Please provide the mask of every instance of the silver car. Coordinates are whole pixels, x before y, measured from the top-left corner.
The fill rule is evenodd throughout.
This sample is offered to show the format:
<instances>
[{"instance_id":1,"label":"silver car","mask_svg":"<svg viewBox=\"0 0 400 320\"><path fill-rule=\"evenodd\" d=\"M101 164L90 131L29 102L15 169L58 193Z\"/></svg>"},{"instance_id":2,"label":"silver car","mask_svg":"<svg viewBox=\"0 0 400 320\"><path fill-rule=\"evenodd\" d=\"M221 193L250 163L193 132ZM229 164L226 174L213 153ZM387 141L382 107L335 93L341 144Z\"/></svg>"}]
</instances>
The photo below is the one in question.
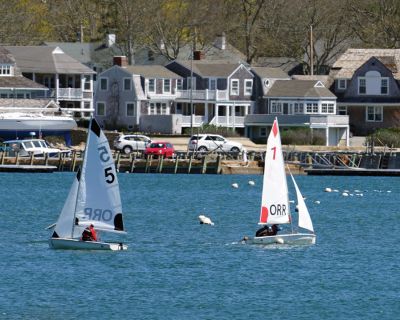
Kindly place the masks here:
<instances>
[{"instance_id":1,"label":"silver car","mask_svg":"<svg viewBox=\"0 0 400 320\"><path fill-rule=\"evenodd\" d=\"M129 154L134 151L143 151L146 149L147 145L151 143L151 139L149 137L142 135L133 134L131 135L121 135L114 140L114 148L121 151L126 154Z\"/></svg>"},{"instance_id":2,"label":"silver car","mask_svg":"<svg viewBox=\"0 0 400 320\"><path fill-rule=\"evenodd\" d=\"M194 151L198 151L202 152L209 151L214 151L235 152L240 152L244 149L242 144L225 138L219 135L213 134L199 134L191 137L189 141L188 149Z\"/></svg>"}]
</instances>

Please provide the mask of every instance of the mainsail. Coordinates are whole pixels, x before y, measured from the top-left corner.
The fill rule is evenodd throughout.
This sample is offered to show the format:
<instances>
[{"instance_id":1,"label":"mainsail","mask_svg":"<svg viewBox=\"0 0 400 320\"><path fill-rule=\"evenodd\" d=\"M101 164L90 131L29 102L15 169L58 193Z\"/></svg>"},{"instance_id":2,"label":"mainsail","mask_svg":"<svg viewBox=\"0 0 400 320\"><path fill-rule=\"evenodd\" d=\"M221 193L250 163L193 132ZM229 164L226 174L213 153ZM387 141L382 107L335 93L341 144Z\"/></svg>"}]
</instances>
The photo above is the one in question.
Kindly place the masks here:
<instances>
[{"instance_id":1,"label":"mainsail","mask_svg":"<svg viewBox=\"0 0 400 320\"><path fill-rule=\"evenodd\" d=\"M283 224L290 223L290 210L288 198L288 192L286 176L278 123L277 119L275 118L272 129L269 135L267 143L267 150L265 158L265 163L262 194L261 209L259 224Z\"/></svg>"}]
</instances>

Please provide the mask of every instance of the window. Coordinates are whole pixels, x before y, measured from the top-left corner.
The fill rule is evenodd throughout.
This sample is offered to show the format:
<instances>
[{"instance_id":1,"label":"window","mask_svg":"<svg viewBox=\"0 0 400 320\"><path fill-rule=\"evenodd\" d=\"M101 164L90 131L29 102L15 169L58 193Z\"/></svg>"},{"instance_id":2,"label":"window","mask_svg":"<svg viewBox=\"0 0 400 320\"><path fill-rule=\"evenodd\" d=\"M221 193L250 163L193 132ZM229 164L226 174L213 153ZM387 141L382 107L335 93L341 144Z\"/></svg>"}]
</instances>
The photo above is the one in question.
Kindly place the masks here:
<instances>
[{"instance_id":1,"label":"window","mask_svg":"<svg viewBox=\"0 0 400 320\"><path fill-rule=\"evenodd\" d=\"M321 113L334 113L334 104L332 103L322 103L321 106Z\"/></svg>"},{"instance_id":2,"label":"window","mask_svg":"<svg viewBox=\"0 0 400 320\"><path fill-rule=\"evenodd\" d=\"M132 82L130 78L124 78L123 86L125 91L130 91L131 89L131 84Z\"/></svg>"},{"instance_id":3,"label":"window","mask_svg":"<svg viewBox=\"0 0 400 320\"><path fill-rule=\"evenodd\" d=\"M84 78L84 90L89 91L91 91L91 77L89 75L85 75Z\"/></svg>"},{"instance_id":4,"label":"window","mask_svg":"<svg viewBox=\"0 0 400 320\"><path fill-rule=\"evenodd\" d=\"M366 121L369 122L382 122L383 120L383 110L382 106L368 106L366 109Z\"/></svg>"},{"instance_id":5,"label":"window","mask_svg":"<svg viewBox=\"0 0 400 320\"><path fill-rule=\"evenodd\" d=\"M169 79L164 79L163 82L163 93L171 93L171 80Z\"/></svg>"},{"instance_id":6,"label":"window","mask_svg":"<svg viewBox=\"0 0 400 320\"><path fill-rule=\"evenodd\" d=\"M96 112L97 116L105 116L106 114L106 108L105 103L101 102L98 102L97 105Z\"/></svg>"},{"instance_id":7,"label":"window","mask_svg":"<svg viewBox=\"0 0 400 320\"><path fill-rule=\"evenodd\" d=\"M346 79L339 79L338 82L338 89L342 90L346 89L347 86Z\"/></svg>"},{"instance_id":8,"label":"window","mask_svg":"<svg viewBox=\"0 0 400 320\"><path fill-rule=\"evenodd\" d=\"M306 106L306 113L318 113L318 103L314 102L315 103L307 103Z\"/></svg>"},{"instance_id":9,"label":"window","mask_svg":"<svg viewBox=\"0 0 400 320\"><path fill-rule=\"evenodd\" d=\"M183 90L183 79L177 79L176 82L176 89L179 90Z\"/></svg>"},{"instance_id":10,"label":"window","mask_svg":"<svg viewBox=\"0 0 400 320\"><path fill-rule=\"evenodd\" d=\"M195 77L192 78L188 77L187 80L187 89L195 89L196 87L196 83L195 79L196 81ZM192 84L193 82L193 86L192 88Z\"/></svg>"},{"instance_id":11,"label":"window","mask_svg":"<svg viewBox=\"0 0 400 320\"><path fill-rule=\"evenodd\" d=\"M338 106L337 114L340 115L347 115L347 106Z\"/></svg>"},{"instance_id":12,"label":"window","mask_svg":"<svg viewBox=\"0 0 400 320\"><path fill-rule=\"evenodd\" d=\"M294 103L294 113L296 114L300 114L304 113L304 108L303 103Z\"/></svg>"},{"instance_id":13,"label":"window","mask_svg":"<svg viewBox=\"0 0 400 320\"><path fill-rule=\"evenodd\" d=\"M230 94L233 95L239 95L239 80L237 79L231 79L231 90Z\"/></svg>"},{"instance_id":14,"label":"window","mask_svg":"<svg viewBox=\"0 0 400 320\"><path fill-rule=\"evenodd\" d=\"M267 131L268 130L264 127L261 127L260 130L259 134L261 138L262 137L266 137Z\"/></svg>"},{"instance_id":15,"label":"window","mask_svg":"<svg viewBox=\"0 0 400 320\"><path fill-rule=\"evenodd\" d=\"M359 85L359 94L366 94L366 80L367 79L359 77L361 78L358 79Z\"/></svg>"},{"instance_id":16,"label":"window","mask_svg":"<svg viewBox=\"0 0 400 320\"><path fill-rule=\"evenodd\" d=\"M101 78L100 81L100 90L104 91L108 90L108 79L106 78Z\"/></svg>"},{"instance_id":17,"label":"window","mask_svg":"<svg viewBox=\"0 0 400 320\"><path fill-rule=\"evenodd\" d=\"M128 117L132 117L136 116L135 104L130 102L129 101L126 105L126 114Z\"/></svg>"},{"instance_id":18,"label":"window","mask_svg":"<svg viewBox=\"0 0 400 320\"><path fill-rule=\"evenodd\" d=\"M276 113L277 113L281 114L282 112L282 104L280 102L274 101L272 102L271 103L271 108L270 112L271 114Z\"/></svg>"},{"instance_id":19,"label":"window","mask_svg":"<svg viewBox=\"0 0 400 320\"><path fill-rule=\"evenodd\" d=\"M168 114L167 109L167 104L165 103L150 103L149 113L150 115L161 114Z\"/></svg>"},{"instance_id":20,"label":"window","mask_svg":"<svg viewBox=\"0 0 400 320\"><path fill-rule=\"evenodd\" d=\"M251 95L252 93L253 80L245 80L245 95Z\"/></svg>"},{"instance_id":21,"label":"window","mask_svg":"<svg viewBox=\"0 0 400 320\"><path fill-rule=\"evenodd\" d=\"M381 81L381 94L383 95L387 95L389 90L388 89L388 79L386 78L382 78Z\"/></svg>"},{"instance_id":22,"label":"window","mask_svg":"<svg viewBox=\"0 0 400 320\"><path fill-rule=\"evenodd\" d=\"M217 86L216 87L217 80L212 78L210 78L209 81L209 89L212 90L216 90Z\"/></svg>"},{"instance_id":23,"label":"window","mask_svg":"<svg viewBox=\"0 0 400 320\"><path fill-rule=\"evenodd\" d=\"M156 84L155 79L149 79L148 86L148 92L154 93L156 90Z\"/></svg>"},{"instance_id":24,"label":"window","mask_svg":"<svg viewBox=\"0 0 400 320\"><path fill-rule=\"evenodd\" d=\"M5 75L11 75L11 65L3 64L1 65L0 66L0 75L4 76Z\"/></svg>"}]
</instances>

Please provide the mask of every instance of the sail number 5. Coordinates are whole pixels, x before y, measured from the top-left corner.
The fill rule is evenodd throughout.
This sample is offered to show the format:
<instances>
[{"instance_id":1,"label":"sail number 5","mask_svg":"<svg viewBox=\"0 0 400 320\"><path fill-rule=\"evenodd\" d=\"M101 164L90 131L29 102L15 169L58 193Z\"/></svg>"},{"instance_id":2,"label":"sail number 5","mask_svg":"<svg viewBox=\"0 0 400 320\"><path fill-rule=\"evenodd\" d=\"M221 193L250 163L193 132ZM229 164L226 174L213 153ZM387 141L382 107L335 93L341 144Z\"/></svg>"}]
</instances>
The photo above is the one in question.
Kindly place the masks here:
<instances>
[{"instance_id":1,"label":"sail number 5","mask_svg":"<svg viewBox=\"0 0 400 320\"><path fill-rule=\"evenodd\" d=\"M115 176L113 172L112 167L108 167L104 169L105 177L106 178L105 180L108 184L112 184L115 180ZM110 156L105 146L101 146L103 147L98 148L100 160L103 162L107 162L110 160Z\"/></svg>"}]
</instances>

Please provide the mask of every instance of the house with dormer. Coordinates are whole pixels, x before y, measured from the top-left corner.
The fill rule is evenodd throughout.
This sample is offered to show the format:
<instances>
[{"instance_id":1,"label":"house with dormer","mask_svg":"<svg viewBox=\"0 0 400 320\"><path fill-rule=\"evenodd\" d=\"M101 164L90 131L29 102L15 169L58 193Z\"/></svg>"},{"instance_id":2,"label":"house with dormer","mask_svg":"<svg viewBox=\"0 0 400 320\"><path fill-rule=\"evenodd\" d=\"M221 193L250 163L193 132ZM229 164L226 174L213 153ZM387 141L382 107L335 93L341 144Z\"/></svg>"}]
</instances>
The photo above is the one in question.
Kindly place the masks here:
<instances>
[{"instance_id":1,"label":"house with dormer","mask_svg":"<svg viewBox=\"0 0 400 320\"><path fill-rule=\"evenodd\" d=\"M372 133L379 128L400 127L400 49L347 49L333 65L329 76L334 80L331 89L337 97L337 113L343 115L349 115L351 133L362 136Z\"/></svg>"},{"instance_id":2,"label":"house with dormer","mask_svg":"<svg viewBox=\"0 0 400 320\"><path fill-rule=\"evenodd\" d=\"M341 116L336 114L336 97L321 81L315 80L303 80L273 79L272 74L270 82L267 74L261 77L261 70L254 70L264 81L260 81L265 88L261 93L263 96L258 98L257 106L253 114L247 115L245 119L246 131L246 135L254 140L265 141L267 135L275 117L277 117L281 128L296 127L305 127L315 130L322 131L325 137L326 146L349 145L349 132L348 117L345 115Z\"/></svg>"},{"instance_id":3,"label":"house with dormer","mask_svg":"<svg viewBox=\"0 0 400 320\"><path fill-rule=\"evenodd\" d=\"M254 107L253 90L254 75L247 66L242 63L232 63L225 61L214 61L200 60L186 61L176 60L166 65L167 68L182 77L177 89L177 96L175 102L175 112L182 115L182 128L189 128L200 127L205 124L227 127L242 133L244 132L244 119L247 114L251 113Z\"/></svg>"},{"instance_id":4,"label":"house with dormer","mask_svg":"<svg viewBox=\"0 0 400 320\"><path fill-rule=\"evenodd\" d=\"M107 129L118 129L139 130L151 132L163 132L168 133L178 131L179 123L172 126L174 120L171 115L175 113L174 104L181 77L160 65L128 65L126 56L118 56L114 58L114 66L99 75L97 83L95 99L95 116L101 126Z\"/></svg>"},{"instance_id":5,"label":"house with dormer","mask_svg":"<svg viewBox=\"0 0 400 320\"><path fill-rule=\"evenodd\" d=\"M41 46L5 46L4 48L10 52L23 76L48 88L46 97L53 99L60 106L62 110L73 113L76 118L89 117L94 110L93 105L93 76L95 72L83 64L67 55L59 47Z\"/></svg>"}]
</instances>

